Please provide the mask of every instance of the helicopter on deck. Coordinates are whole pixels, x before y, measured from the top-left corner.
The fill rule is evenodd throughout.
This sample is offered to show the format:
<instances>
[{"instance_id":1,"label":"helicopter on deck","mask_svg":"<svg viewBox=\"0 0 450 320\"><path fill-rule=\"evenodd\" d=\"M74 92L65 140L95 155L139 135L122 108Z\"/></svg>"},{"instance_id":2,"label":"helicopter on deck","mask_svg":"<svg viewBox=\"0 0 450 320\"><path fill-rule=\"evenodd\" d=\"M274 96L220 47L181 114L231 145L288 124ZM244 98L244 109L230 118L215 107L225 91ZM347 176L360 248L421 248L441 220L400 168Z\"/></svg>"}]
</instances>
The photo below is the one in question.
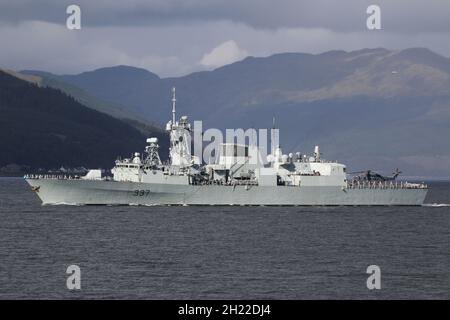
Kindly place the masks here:
<instances>
[{"instance_id":1,"label":"helicopter on deck","mask_svg":"<svg viewBox=\"0 0 450 320\"><path fill-rule=\"evenodd\" d=\"M361 171L348 173L351 174L357 174L350 180L363 182L366 181L379 181L383 182L388 181L394 181L402 172L397 168L392 174L392 176L384 176L378 173L371 170Z\"/></svg>"}]
</instances>

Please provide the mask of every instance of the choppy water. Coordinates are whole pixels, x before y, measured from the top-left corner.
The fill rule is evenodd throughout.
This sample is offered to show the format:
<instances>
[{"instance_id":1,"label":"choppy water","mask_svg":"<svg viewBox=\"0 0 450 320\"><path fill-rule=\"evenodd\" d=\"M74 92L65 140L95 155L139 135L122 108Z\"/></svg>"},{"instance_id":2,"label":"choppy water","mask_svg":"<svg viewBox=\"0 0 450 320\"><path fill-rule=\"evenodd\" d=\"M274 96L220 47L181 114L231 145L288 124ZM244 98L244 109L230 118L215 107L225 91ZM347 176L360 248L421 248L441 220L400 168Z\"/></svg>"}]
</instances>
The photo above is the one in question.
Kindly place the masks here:
<instances>
[{"instance_id":1,"label":"choppy water","mask_svg":"<svg viewBox=\"0 0 450 320\"><path fill-rule=\"evenodd\" d=\"M179 207L43 206L22 180L2 178L0 184L0 298L129 298L166 299L226 298L231 299L402 298L450 298L450 187L450 183L432 183L432 190L423 207ZM75 263L81 267L81 291L69 291L66 287L66 267ZM366 286L366 267L373 264L381 266L381 290L369 291Z\"/></svg>"}]
</instances>

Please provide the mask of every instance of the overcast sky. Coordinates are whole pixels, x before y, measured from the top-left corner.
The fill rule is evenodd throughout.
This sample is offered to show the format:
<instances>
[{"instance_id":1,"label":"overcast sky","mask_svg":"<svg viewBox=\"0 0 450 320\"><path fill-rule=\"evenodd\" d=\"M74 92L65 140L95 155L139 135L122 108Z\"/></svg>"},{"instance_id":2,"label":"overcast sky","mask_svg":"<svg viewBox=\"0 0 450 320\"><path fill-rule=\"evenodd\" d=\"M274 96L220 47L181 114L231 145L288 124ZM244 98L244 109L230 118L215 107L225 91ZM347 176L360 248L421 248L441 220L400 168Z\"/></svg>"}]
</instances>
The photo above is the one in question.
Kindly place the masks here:
<instances>
[{"instance_id":1,"label":"overcast sky","mask_svg":"<svg viewBox=\"0 0 450 320\"><path fill-rule=\"evenodd\" d=\"M300 52L317 53L336 49L351 50L364 48L383 47L396 50L411 47L425 47L450 58L450 0L235 0L69 0L0 0L0 67L17 70L36 69L59 73L77 73L101 67L122 64L145 68L163 77L183 75L195 71L215 68L242 59L247 56L265 56L282 52ZM82 30L67 30L66 25L66 6L77 3L81 8ZM371 3L381 6L381 30L368 30L366 26L366 9Z\"/></svg>"}]
</instances>

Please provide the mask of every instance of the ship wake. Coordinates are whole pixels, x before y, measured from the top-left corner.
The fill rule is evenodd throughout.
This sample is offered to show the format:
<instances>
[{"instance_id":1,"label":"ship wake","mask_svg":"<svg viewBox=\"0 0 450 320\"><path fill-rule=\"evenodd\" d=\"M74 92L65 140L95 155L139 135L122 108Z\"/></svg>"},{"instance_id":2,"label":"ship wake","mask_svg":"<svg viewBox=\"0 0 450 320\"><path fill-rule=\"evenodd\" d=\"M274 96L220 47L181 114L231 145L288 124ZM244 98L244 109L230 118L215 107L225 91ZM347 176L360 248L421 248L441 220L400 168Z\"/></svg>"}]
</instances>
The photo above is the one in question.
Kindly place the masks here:
<instances>
[{"instance_id":1,"label":"ship wake","mask_svg":"<svg viewBox=\"0 0 450 320\"><path fill-rule=\"evenodd\" d=\"M446 203L432 203L428 204L422 204L423 207L450 207L450 204Z\"/></svg>"}]
</instances>

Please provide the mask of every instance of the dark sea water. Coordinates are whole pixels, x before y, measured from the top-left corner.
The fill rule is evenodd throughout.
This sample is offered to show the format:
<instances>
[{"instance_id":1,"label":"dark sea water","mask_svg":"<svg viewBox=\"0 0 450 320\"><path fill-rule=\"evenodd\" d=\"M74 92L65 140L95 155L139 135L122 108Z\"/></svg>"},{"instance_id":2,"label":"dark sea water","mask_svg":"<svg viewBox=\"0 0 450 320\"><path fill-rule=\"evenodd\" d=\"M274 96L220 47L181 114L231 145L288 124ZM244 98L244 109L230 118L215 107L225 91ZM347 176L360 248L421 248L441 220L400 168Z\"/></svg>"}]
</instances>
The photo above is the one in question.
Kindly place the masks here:
<instances>
[{"instance_id":1,"label":"dark sea water","mask_svg":"<svg viewBox=\"0 0 450 320\"><path fill-rule=\"evenodd\" d=\"M450 183L431 183L431 190L426 203L447 204L447 206L429 205L421 207L146 207L104 206L43 206L22 179L0 178L0 298L117 298L160 299L366 299L450 298L450 206ZM76 263L81 269L81 290L69 291L66 287L66 267ZM366 267L375 264L381 268L381 290L367 290Z\"/></svg>"}]
</instances>

